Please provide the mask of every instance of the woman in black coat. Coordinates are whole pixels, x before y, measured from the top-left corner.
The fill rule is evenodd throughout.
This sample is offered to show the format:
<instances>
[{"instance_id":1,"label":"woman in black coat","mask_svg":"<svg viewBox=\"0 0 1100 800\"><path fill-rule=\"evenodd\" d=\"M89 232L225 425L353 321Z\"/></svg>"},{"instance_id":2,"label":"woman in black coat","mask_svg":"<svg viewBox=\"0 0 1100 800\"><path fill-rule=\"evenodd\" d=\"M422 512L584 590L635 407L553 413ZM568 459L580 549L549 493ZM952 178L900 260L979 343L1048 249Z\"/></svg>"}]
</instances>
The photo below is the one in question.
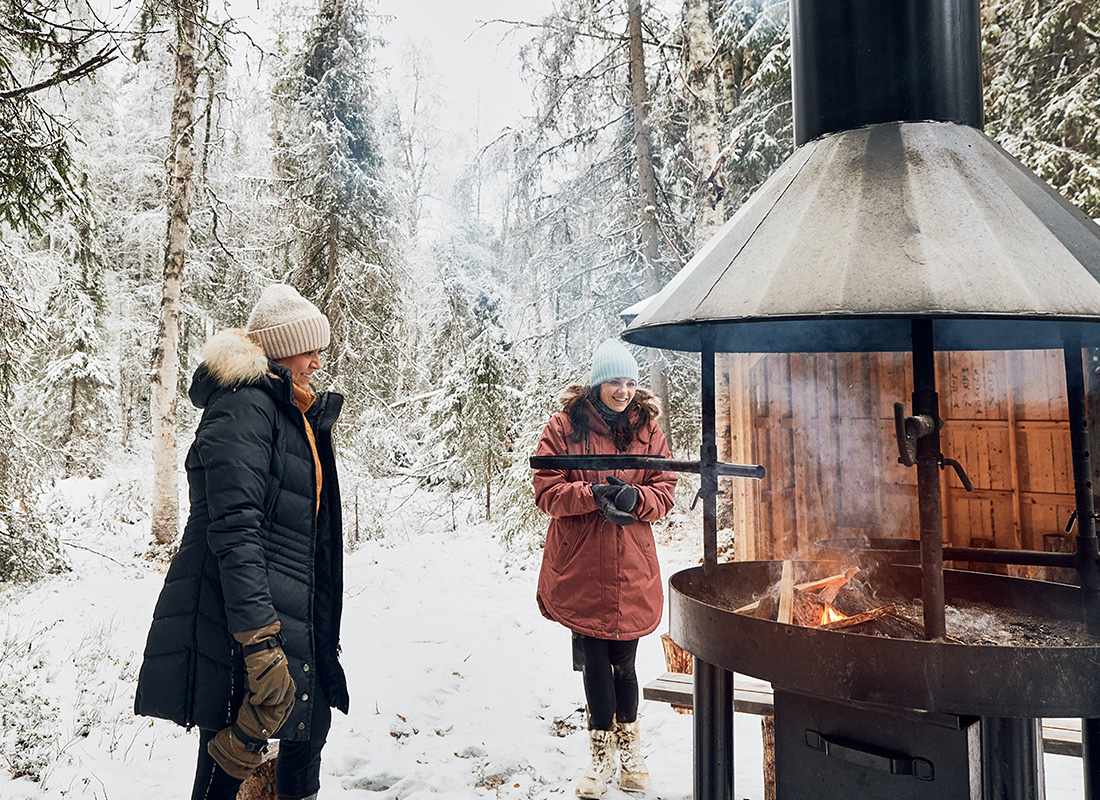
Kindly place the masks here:
<instances>
[{"instance_id":1,"label":"woman in black coat","mask_svg":"<svg viewBox=\"0 0 1100 800\"><path fill-rule=\"evenodd\" d=\"M319 789L320 755L331 721L330 706L348 712L347 682L337 659L342 592L342 545L340 500L331 435L344 398L334 393L314 393L308 382L330 337L328 320L289 285L272 285L264 291L244 330L232 329L216 334L207 344L188 394L203 414L186 461L191 513L155 610L137 686L135 712L200 728L199 761L191 800L234 798L241 783L263 759L268 739L280 738L276 790L282 800L312 798Z\"/></svg>"}]
</instances>

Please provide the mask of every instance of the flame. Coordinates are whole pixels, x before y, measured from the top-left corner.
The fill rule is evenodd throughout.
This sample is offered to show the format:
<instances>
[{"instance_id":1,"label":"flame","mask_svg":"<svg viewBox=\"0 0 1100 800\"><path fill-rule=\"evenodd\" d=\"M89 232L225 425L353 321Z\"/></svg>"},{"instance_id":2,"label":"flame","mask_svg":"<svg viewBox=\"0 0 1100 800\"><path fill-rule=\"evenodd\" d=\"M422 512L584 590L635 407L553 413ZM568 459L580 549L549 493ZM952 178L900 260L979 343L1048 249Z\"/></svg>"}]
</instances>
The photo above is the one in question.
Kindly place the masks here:
<instances>
[{"instance_id":1,"label":"flame","mask_svg":"<svg viewBox=\"0 0 1100 800\"><path fill-rule=\"evenodd\" d=\"M845 619L847 615L841 613L831 605L827 604L823 608L821 620L819 624L823 625Z\"/></svg>"}]
</instances>

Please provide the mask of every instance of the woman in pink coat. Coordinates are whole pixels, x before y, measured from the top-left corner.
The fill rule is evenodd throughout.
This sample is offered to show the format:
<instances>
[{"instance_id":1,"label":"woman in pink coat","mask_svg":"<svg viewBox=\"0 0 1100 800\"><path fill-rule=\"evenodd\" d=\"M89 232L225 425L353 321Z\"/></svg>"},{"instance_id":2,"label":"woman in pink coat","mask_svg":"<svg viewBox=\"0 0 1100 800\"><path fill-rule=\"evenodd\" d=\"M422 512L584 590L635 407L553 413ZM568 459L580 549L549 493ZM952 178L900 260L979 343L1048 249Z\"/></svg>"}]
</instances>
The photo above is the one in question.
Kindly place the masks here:
<instances>
[{"instance_id":1,"label":"woman in pink coat","mask_svg":"<svg viewBox=\"0 0 1100 800\"><path fill-rule=\"evenodd\" d=\"M672 507L676 475L670 472L635 469L617 470L541 470L533 473L536 505L551 516L536 596L542 613L573 631L573 666L582 672L589 717L591 765L575 791L579 797L599 798L621 765L620 788L642 791L650 781L641 753L637 719L639 692L634 665L638 639L656 629L663 611L663 587L650 523L662 518ZM613 339L603 342L594 353L590 384L569 386L560 400L563 410L552 417L538 444L536 455L622 454L670 457L666 438L656 422L659 411L650 393L637 388L638 364L624 344Z\"/></svg>"}]
</instances>

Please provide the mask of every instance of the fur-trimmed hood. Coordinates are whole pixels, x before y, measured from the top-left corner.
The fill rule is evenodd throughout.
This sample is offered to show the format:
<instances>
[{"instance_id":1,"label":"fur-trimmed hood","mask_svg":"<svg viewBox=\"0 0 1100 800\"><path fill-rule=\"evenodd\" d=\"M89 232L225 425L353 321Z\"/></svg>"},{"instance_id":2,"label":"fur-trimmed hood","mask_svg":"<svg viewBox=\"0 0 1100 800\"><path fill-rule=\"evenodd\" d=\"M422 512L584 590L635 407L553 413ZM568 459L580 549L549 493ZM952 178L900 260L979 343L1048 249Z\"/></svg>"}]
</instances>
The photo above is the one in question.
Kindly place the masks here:
<instances>
[{"instance_id":1,"label":"fur-trimmed hood","mask_svg":"<svg viewBox=\"0 0 1100 800\"><path fill-rule=\"evenodd\" d=\"M590 389L589 385L573 384L566 387L558 399L563 411L568 415L577 404L587 399ZM646 417L647 421L657 419L660 414L660 409L654 396L645 389L637 388L634 399L634 403L639 411Z\"/></svg>"},{"instance_id":2,"label":"fur-trimmed hood","mask_svg":"<svg viewBox=\"0 0 1100 800\"><path fill-rule=\"evenodd\" d=\"M266 379L278 380L281 367L269 361L263 350L241 329L233 328L218 332L208 339L202 349L203 361L195 373L189 392L190 398L196 407L205 408L214 392L223 389L256 384Z\"/></svg>"},{"instance_id":3,"label":"fur-trimmed hood","mask_svg":"<svg viewBox=\"0 0 1100 800\"><path fill-rule=\"evenodd\" d=\"M222 386L229 387L252 383L269 374L268 359L261 347L248 336L243 329L231 328L214 334L202 347L202 359L212 377Z\"/></svg>"}]
</instances>

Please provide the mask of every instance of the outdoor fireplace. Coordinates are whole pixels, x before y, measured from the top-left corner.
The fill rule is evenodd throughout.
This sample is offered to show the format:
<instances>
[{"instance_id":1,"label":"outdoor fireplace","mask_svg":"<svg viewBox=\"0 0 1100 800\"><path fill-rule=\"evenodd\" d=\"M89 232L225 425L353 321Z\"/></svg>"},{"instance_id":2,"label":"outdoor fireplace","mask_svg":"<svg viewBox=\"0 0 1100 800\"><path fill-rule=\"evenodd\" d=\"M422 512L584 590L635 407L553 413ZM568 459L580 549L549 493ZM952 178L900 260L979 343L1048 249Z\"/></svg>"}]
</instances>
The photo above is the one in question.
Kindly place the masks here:
<instances>
[{"instance_id":1,"label":"outdoor fireplace","mask_svg":"<svg viewBox=\"0 0 1100 800\"><path fill-rule=\"evenodd\" d=\"M703 565L670 578L671 637L695 656L695 798L733 800L732 672L769 680L775 695L777 792L779 798L1035 798L1044 796L1039 718L1081 717L1086 797L1100 799L1100 573L1088 447L1083 349L1100 346L1100 229L983 134L978 0L794 0L790 3L796 151L630 325L623 337L636 345L701 352L703 444L698 465L703 501ZM918 565L877 564L878 590L921 605L924 639L907 640L793 625L737 612L745 597L761 594L781 575L779 562L717 563L718 474L759 478L759 471L718 464L715 425L715 353L910 353L914 392L895 407L896 459L916 469L920 536ZM948 467L966 484L966 465L942 452L934 353L970 350L1060 350L1064 352L1077 523L1076 553L1062 554L950 548L951 559L1076 568L1081 587L945 569L939 472ZM1086 635L1071 643L964 645L947 635L945 607L970 600L1041 619L1079 622ZM797 562L803 575L828 576L847 563Z\"/></svg>"}]
</instances>

